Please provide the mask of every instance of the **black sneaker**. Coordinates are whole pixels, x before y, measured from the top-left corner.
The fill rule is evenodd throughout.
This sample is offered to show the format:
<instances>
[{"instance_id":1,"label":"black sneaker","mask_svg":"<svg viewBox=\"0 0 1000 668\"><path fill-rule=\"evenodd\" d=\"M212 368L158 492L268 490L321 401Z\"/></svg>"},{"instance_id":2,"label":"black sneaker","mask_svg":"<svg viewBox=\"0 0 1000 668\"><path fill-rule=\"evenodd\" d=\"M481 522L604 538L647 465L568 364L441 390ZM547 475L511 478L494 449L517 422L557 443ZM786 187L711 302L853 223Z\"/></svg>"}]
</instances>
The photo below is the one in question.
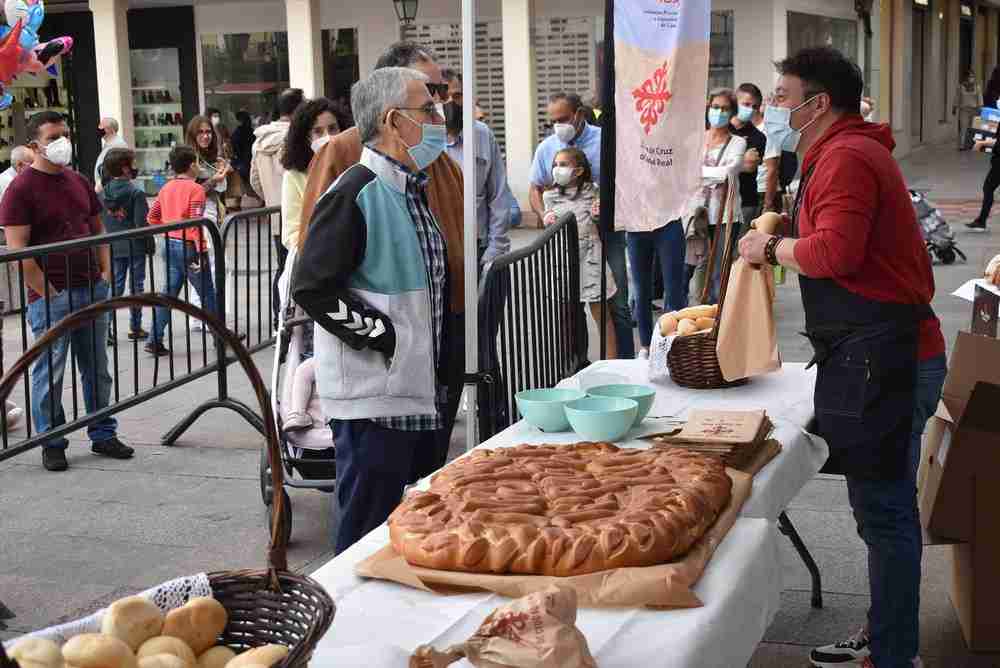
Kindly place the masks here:
<instances>
[{"instance_id":1,"label":"black sneaker","mask_svg":"<svg viewBox=\"0 0 1000 668\"><path fill-rule=\"evenodd\" d=\"M133 457L134 453L134 449L124 444L114 437L104 441L93 443L91 449L94 454L110 457L116 459L128 459Z\"/></svg>"},{"instance_id":2,"label":"black sneaker","mask_svg":"<svg viewBox=\"0 0 1000 668\"><path fill-rule=\"evenodd\" d=\"M986 223L978 219L971 222L966 223L966 227L971 230L982 231L986 231Z\"/></svg>"},{"instance_id":3,"label":"black sneaker","mask_svg":"<svg viewBox=\"0 0 1000 668\"><path fill-rule=\"evenodd\" d=\"M165 356L170 354L170 350L161 343L153 342L148 342L144 347L144 351L158 357Z\"/></svg>"},{"instance_id":4,"label":"black sneaker","mask_svg":"<svg viewBox=\"0 0 1000 668\"><path fill-rule=\"evenodd\" d=\"M859 665L870 656L870 637L866 628L862 628L851 637L835 644L819 647L812 650L810 656L811 664L819 668L832 668L840 666Z\"/></svg>"},{"instance_id":5,"label":"black sneaker","mask_svg":"<svg viewBox=\"0 0 1000 668\"><path fill-rule=\"evenodd\" d=\"M68 464L65 455L65 450L61 448L49 447L43 447L42 452L43 467L47 470L53 472L59 472L68 470Z\"/></svg>"}]
</instances>

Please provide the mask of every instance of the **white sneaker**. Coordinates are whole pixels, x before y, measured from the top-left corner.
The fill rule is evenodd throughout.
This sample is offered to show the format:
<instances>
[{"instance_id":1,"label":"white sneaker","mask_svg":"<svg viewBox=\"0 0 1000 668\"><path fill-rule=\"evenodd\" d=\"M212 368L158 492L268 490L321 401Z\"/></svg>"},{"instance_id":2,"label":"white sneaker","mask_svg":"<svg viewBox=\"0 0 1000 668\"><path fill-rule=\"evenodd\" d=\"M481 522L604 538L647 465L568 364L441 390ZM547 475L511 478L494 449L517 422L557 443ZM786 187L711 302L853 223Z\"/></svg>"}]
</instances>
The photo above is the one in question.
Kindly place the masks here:
<instances>
[{"instance_id":1,"label":"white sneaker","mask_svg":"<svg viewBox=\"0 0 1000 668\"><path fill-rule=\"evenodd\" d=\"M638 353L636 357L637 360L649 360L649 348L641 348Z\"/></svg>"},{"instance_id":2,"label":"white sneaker","mask_svg":"<svg viewBox=\"0 0 1000 668\"><path fill-rule=\"evenodd\" d=\"M7 429L15 429L24 417L24 409L9 401L6 401L6 423Z\"/></svg>"},{"instance_id":3,"label":"white sneaker","mask_svg":"<svg viewBox=\"0 0 1000 668\"><path fill-rule=\"evenodd\" d=\"M834 668L838 666L862 664L870 655L870 637L866 628L863 628L845 640L831 645L814 648L810 655L811 664L819 668Z\"/></svg>"}]
</instances>

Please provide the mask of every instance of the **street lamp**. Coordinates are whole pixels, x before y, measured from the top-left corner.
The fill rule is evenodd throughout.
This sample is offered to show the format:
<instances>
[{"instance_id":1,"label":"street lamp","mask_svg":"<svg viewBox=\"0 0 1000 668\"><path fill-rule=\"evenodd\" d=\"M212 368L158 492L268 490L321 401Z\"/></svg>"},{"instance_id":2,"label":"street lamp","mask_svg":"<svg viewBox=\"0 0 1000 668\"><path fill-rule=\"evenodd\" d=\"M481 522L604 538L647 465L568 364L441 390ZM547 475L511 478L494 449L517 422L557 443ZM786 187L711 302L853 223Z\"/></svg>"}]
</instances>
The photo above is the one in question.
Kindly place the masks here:
<instances>
[{"instance_id":1,"label":"street lamp","mask_svg":"<svg viewBox=\"0 0 1000 668\"><path fill-rule=\"evenodd\" d=\"M405 25L412 24L416 17L418 6L418 0L393 0L396 14L400 23Z\"/></svg>"}]
</instances>

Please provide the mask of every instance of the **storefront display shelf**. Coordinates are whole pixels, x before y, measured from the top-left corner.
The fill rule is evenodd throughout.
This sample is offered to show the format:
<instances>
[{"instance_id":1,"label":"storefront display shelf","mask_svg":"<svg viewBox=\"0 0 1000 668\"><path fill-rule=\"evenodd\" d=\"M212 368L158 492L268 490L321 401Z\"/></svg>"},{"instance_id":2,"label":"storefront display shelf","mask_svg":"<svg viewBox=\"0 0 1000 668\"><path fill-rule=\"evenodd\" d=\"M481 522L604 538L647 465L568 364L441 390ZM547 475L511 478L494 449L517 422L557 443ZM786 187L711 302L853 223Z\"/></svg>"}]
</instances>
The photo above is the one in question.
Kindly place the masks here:
<instances>
[{"instance_id":1,"label":"storefront display shelf","mask_svg":"<svg viewBox=\"0 0 1000 668\"><path fill-rule=\"evenodd\" d=\"M144 148L135 148L134 151L137 152L169 152L171 149L171 147L146 147Z\"/></svg>"},{"instance_id":2,"label":"storefront display shelf","mask_svg":"<svg viewBox=\"0 0 1000 668\"><path fill-rule=\"evenodd\" d=\"M131 90L136 91L174 89L179 89L180 85L180 81L171 81L173 82L151 83L146 83L142 85L133 85Z\"/></svg>"},{"instance_id":3,"label":"storefront display shelf","mask_svg":"<svg viewBox=\"0 0 1000 668\"><path fill-rule=\"evenodd\" d=\"M135 126L134 130L154 130L159 131L176 129L177 130L182 130L185 128L181 125L170 124L172 125L163 125L141 126Z\"/></svg>"},{"instance_id":4,"label":"storefront display shelf","mask_svg":"<svg viewBox=\"0 0 1000 668\"><path fill-rule=\"evenodd\" d=\"M150 103L141 103L133 104L133 107L137 108L160 107L180 107L182 103L178 101L174 101L170 102Z\"/></svg>"}]
</instances>

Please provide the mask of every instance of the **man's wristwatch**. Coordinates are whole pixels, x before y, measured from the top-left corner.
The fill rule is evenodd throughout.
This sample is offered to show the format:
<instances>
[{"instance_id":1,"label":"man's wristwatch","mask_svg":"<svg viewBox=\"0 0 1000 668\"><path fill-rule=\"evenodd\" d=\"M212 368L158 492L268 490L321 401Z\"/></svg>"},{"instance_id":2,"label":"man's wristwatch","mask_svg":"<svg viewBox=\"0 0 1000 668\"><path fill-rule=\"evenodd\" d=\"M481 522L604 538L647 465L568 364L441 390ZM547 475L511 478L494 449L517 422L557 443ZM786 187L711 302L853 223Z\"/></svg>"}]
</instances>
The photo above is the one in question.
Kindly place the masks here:
<instances>
[{"instance_id":1,"label":"man's wristwatch","mask_svg":"<svg viewBox=\"0 0 1000 668\"><path fill-rule=\"evenodd\" d=\"M764 250L765 258L769 264L775 266L780 265L776 255L777 247L784 239L784 237L779 235L773 235L767 242Z\"/></svg>"}]
</instances>

